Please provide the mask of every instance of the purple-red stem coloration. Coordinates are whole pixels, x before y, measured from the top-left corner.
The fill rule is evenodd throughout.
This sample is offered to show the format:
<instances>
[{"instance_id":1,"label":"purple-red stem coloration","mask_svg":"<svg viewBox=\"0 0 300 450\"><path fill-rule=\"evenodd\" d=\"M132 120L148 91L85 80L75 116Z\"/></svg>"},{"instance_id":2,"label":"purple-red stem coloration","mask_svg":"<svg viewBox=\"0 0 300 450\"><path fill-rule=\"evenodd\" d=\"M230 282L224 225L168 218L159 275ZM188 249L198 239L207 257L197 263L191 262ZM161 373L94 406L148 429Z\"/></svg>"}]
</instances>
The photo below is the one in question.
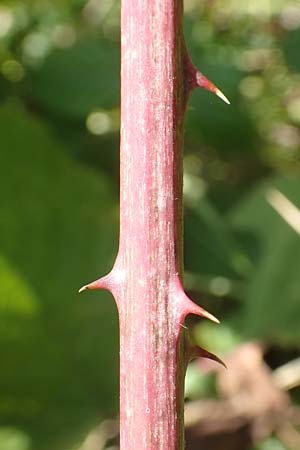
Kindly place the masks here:
<instances>
[{"instance_id":1,"label":"purple-red stem coloration","mask_svg":"<svg viewBox=\"0 0 300 450\"><path fill-rule=\"evenodd\" d=\"M118 256L110 274L80 289L104 288L113 293L118 307L120 326L120 450L180 450L184 449L183 426L184 377L188 359L199 356L217 359L214 355L192 346L183 329L185 317L189 314L196 314L218 322L213 316L194 303L185 295L182 285L183 264L182 241L182 157L184 113L189 95L193 88L200 86L212 91L228 102L219 90L194 68L187 54L182 30L183 0L122 0L121 35L121 133L120 206L120 239Z\"/></svg>"}]
</instances>

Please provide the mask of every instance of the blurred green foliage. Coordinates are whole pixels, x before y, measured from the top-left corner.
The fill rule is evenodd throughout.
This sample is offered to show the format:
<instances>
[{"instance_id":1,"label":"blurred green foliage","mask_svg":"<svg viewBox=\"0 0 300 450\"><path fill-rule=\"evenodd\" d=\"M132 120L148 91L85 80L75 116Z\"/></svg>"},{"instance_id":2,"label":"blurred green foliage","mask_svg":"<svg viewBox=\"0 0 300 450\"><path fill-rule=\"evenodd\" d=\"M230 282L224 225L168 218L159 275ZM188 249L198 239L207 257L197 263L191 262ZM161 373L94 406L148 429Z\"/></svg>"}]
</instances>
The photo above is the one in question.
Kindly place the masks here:
<instances>
[{"instance_id":1,"label":"blurred green foliage","mask_svg":"<svg viewBox=\"0 0 300 450\"><path fill-rule=\"evenodd\" d=\"M0 112L0 122L2 127L1 140L5 152L1 152L0 163L5 169L2 174L1 207L0 231L1 253L1 306L0 333L1 365L1 390L0 415L14 424L21 423L35 433L36 448L42 448L47 434L47 444L51 445L51 429L55 429L54 445L56 449L58 436L75 429L85 428L94 415L110 410L117 397L116 388L117 367L116 360L117 338L116 315L113 304L105 299L105 294L96 302L83 302L76 294L78 287L91 277L107 270L112 262L113 236L116 232L116 221L111 192L105 176L96 176L92 169L85 168L70 159L59 142L52 137L46 126L15 105L4 106ZM101 204L101 215L97 209L97 204ZM110 345L102 345L109 338Z\"/></svg>"},{"instance_id":2,"label":"blurred green foliage","mask_svg":"<svg viewBox=\"0 0 300 450\"><path fill-rule=\"evenodd\" d=\"M64 450L72 448L99 419L117 412L118 335L116 310L109 295L102 292L79 299L75 291L84 283L110 270L117 248L117 213L119 118L119 3L114 0L26 0L7 0L0 3L0 101L1 170L0 263L0 419L0 450ZM299 346L300 337L298 317L300 311L300 214L299 210L300 102L300 6L297 0L241 2L237 0L186 0L185 29L187 42L194 63L230 97L232 104L228 107L208 93L200 90L192 95L186 119L185 148L185 234L186 286L202 304L221 317L224 325L217 329L214 325L196 326L195 336L199 343L222 353L250 337L274 344ZM259 448L275 448L274 441L268 441Z\"/></svg>"}]
</instances>

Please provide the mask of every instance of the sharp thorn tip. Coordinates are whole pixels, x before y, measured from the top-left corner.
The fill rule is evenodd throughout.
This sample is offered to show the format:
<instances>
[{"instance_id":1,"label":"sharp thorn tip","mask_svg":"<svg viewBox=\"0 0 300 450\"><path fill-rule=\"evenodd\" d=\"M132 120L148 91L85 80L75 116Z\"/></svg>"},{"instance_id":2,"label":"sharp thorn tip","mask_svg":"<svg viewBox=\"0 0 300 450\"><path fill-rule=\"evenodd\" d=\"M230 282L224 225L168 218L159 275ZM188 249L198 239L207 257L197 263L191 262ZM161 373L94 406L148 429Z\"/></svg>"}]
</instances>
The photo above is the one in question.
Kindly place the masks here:
<instances>
[{"instance_id":1,"label":"sharp thorn tip","mask_svg":"<svg viewBox=\"0 0 300 450\"><path fill-rule=\"evenodd\" d=\"M220 321L212 314L200 306L196 304L190 299L185 295L184 298L187 306L188 306L186 314L194 314L207 319L217 324L220 324Z\"/></svg>"},{"instance_id":2,"label":"sharp thorn tip","mask_svg":"<svg viewBox=\"0 0 300 450\"><path fill-rule=\"evenodd\" d=\"M196 346L192 348L191 352L191 356L192 360L194 358L200 357L204 358L209 359L216 362L220 364L226 369L227 369L227 367L224 361L214 354L203 349L200 347Z\"/></svg>"},{"instance_id":3,"label":"sharp thorn tip","mask_svg":"<svg viewBox=\"0 0 300 450\"><path fill-rule=\"evenodd\" d=\"M204 310L202 310L204 311L200 314L204 317L208 319L217 324L221 324L220 323L219 319L218 319L212 314Z\"/></svg>"},{"instance_id":4,"label":"sharp thorn tip","mask_svg":"<svg viewBox=\"0 0 300 450\"><path fill-rule=\"evenodd\" d=\"M88 289L89 288L85 285L86 286L81 287L78 292L79 293L80 293Z\"/></svg>"},{"instance_id":5,"label":"sharp thorn tip","mask_svg":"<svg viewBox=\"0 0 300 450\"><path fill-rule=\"evenodd\" d=\"M215 92L216 95L227 104L230 105L230 102L228 98L217 88Z\"/></svg>"}]
</instances>

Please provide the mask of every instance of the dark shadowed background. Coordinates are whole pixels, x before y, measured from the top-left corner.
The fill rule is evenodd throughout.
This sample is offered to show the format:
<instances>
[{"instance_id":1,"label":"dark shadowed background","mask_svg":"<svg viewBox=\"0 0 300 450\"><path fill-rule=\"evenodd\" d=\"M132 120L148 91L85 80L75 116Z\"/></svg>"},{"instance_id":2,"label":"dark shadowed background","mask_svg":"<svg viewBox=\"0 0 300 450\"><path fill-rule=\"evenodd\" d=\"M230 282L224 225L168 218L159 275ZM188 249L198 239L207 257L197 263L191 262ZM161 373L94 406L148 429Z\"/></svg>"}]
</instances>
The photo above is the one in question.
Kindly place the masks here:
<instances>
[{"instance_id":1,"label":"dark shadowed background","mask_svg":"<svg viewBox=\"0 0 300 450\"><path fill-rule=\"evenodd\" d=\"M0 2L0 450L116 450L118 439L118 329L116 308L110 295L103 292L76 294L80 286L109 271L116 255L118 235L119 81L119 2L114 0L8 0ZM184 175L185 211L185 286L193 298L223 321L220 326L192 319L188 324L196 342L225 359L228 371L202 361L189 365L186 381L187 450L299 450L300 444L300 109L300 0L185 0L185 34L193 62L232 100L229 107L211 94L200 90L193 93L186 116Z\"/></svg>"}]
</instances>

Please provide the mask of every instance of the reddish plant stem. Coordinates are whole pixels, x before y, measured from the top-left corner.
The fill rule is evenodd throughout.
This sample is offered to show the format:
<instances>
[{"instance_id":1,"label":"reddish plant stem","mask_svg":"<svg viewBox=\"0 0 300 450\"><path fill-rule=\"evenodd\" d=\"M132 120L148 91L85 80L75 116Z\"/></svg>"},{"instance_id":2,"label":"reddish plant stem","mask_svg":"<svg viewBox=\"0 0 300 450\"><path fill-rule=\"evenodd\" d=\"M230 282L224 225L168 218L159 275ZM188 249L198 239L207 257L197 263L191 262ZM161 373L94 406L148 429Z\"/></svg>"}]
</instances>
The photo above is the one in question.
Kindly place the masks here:
<instances>
[{"instance_id":1,"label":"reddish plant stem","mask_svg":"<svg viewBox=\"0 0 300 450\"><path fill-rule=\"evenodd\" d=\"M222 96L215 86L194 68L186 52L182 29L182 0L122 0L121 37L121 104L120 239L118 256L111 274L81 289L103 288L112 291L118 306L120 325L120 450L180 450L184 448L183 429L183 393L185 371L188 359L198 355L215 359L214 355L191 346L183 333L183 325L186 315L194 313L218 322L214 317L188 299L181 285L183 266L182 237L182 154L184 113L190 91L197 86L202 86Z\"/></svg>"},{"instance_id":2,"label":"reddish plant stem","mask_svg":"<svg viewBox=\"0 0 300 450\"><path fill-rule=\"evenodd\" d=\"M182 139L183 114L186 99L182 67L182 36L181 29L182 3L174 0L160 1L147 0L141 3L130 0L122 1L122 69L121 76L122 94L121 133L121 204L120 246L116 266L124 275L125 285L118 295L120 319L120 450L173 450L183 448L183 413L182 406L184 370L177 370L180 363L184 366L183 355L179 348L180 324L183 320L182 311L176 298L178 278L182 271Z\"/></svg>"}]
</instances>

